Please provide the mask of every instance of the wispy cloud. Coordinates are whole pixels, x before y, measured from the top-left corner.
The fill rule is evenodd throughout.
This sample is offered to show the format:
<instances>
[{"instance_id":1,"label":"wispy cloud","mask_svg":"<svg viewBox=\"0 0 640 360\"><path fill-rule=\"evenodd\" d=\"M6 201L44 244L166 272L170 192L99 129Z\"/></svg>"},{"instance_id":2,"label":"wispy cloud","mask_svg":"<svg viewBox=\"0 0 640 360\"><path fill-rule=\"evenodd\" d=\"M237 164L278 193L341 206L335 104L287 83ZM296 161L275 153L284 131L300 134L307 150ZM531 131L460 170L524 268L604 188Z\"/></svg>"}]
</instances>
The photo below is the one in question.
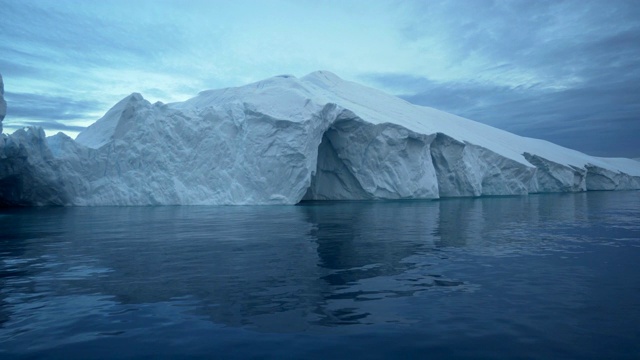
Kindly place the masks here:
<instances>
[{"instance_id":1,"label":"wispy cloud","mask_svg":"<svg viewBox=\"0 0 640 360\"><path fill-rule=\"evenodd\" d=\"M42 127L47 130L48 135L51 135L51 132L56 132L61 131L69 133L77 133L85 129L85 126L80 126L68 125L55 121L27 121L23 122L21 121L17 121L12 124L10 128L15 130L20 128L32 126L37 126Z\"/></svg>"},{"instance_id":2,"label":"wispy cloud","mask_svg":"<svg viewBox=\"0 0 640 360\"><path fill-rule=\"evenodd\" d=\"M639 143L628 133L640 133L640 77L640 16L640 3L624 1L601 2L597 1L509 1L471 1L454 16L446 16L460 1L418 4L422 9L421 16L405 28L404 35L413 42L429 41L439 43L451 43L448 57L466 65L455 65L477 70L475 76L465 75L458 78L435 76L421 76L414 73L378 73L362 74L363 79L388 89L417 104L439 108L523 135L542 138L589 153L606 156L640 155Z\"/></svg>"},{"instance_id":3,"label":"wispy cloud","mask_svg":"<svg viewBox=\"0 0 640 360\"><path fill-rule=\"evenodd\" d=\"M26 119L30 120L63 121L67 120L86 121L88 117L102 110L105 106L101 102L90 100L80 100L72 98L51 95L5 92L5 98L10 105L7 115L15 119L23 121Z\"/></svg>"}]
</instances>

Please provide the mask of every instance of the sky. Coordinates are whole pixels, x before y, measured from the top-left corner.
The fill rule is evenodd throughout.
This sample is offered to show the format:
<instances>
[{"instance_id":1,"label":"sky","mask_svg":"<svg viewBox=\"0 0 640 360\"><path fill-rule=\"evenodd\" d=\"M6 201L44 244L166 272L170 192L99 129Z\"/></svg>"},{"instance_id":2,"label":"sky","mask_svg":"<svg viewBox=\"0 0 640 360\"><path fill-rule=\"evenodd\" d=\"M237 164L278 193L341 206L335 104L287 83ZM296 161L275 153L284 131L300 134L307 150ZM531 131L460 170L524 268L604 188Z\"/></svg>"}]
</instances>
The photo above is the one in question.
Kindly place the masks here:
<instances>
[{"instance_id":1,"label":"sky","mask_svg":"<svg viewBox=\"0 0 640 360\"><path fill-rule=\"evenodd\" d=\"M49 136L61 131L73 136L103 115L111 106L130 93L139 92L150 101L174 102L188 99L203 90L243 85L283 73L301 77L315 70L328 70L347 80L358 82L397 95L415 104L434 107L524 136L540 138L596 156L640 157L640 0L516 0L314 1L108 0L100 1L72 0L0 0L0 72L3 76L8 107L4 125L4 133L26 126L42 126Z\"/></svg>"}]
</instances>

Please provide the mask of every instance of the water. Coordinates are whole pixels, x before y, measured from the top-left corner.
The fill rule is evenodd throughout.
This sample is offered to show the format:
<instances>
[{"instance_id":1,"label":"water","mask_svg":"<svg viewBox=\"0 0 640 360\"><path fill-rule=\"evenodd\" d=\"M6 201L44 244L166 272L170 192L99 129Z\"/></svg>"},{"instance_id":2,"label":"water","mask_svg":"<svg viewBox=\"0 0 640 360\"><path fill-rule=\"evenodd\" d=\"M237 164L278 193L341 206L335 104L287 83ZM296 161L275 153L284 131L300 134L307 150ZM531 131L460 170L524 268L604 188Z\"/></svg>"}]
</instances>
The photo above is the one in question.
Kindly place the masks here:
<instances>
[{"instance_id":1,"label":"water","mask_svg":"<svg viewBox=\"0 0 640 360\"><path fill-rule=\"evenodd\" d=\"M640 359L640 192L596 192L591 193L411 202L320 202L291 207L145 207L61 208L0 210L0 358L47 358L70 359L115 358L163 358L386 359L390 358L505 359L551 358L563 359Z\"/></svg>"}]
</instances>

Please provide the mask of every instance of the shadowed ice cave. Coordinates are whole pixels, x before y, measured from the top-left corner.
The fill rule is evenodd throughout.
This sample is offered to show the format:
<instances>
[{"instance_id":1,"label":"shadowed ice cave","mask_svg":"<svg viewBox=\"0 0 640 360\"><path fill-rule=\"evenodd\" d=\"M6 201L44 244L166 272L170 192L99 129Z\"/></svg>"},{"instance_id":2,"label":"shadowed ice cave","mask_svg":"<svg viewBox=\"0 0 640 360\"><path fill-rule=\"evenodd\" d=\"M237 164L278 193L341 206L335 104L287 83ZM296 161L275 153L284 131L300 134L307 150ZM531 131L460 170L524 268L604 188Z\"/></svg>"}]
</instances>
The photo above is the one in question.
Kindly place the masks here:
<instances>
[{"instance_id":1,"label":"shadowed ice cave","mask_svg":"<svg viewBox=\"0 0 640 360\"><path fill-rule=\"evenodd\" d=\"M491 195L523 195L528 193L530 184L535 173L535 168L507 158L485 148L456 140L449 136L441 133L426 135L415 133L402 126L386 123L374 125L356 117L347 119L339 119L324 133L318 149L317 165L309 187L302 200L363 200L386 199L433 199L441 197L461 197Z\"/></svg>"},{"instance_id":2,"label":"shadowed ice cave","mask_svg":"<svg viewBox=\"0 0 640 360\"><path fill-rule=\"evenodd\" d=\"M381 199L438 198L437 183L431 162L430 145L432 137L415 133L403 127L391 124L374 125L355 118L338 120L324 133L318 149L317 166L309 187L302 200L358 200Z\"/></svg>"}]
</instances>

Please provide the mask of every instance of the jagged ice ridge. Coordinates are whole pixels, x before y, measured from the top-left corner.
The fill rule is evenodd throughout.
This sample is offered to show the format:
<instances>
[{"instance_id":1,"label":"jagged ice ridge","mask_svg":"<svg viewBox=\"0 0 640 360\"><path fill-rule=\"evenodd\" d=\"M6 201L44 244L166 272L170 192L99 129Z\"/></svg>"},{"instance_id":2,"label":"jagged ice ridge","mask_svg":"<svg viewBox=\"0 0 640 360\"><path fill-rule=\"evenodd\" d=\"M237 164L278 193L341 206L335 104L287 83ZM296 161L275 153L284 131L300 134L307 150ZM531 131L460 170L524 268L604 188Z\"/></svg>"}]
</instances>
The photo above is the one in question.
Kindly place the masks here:
<instances>
[{"instance_id":1,"label":"jagged ice ridge","mask_svg":"<svg viewBox=\"0 0 640 360\"><path fill-rule=\"evenodd\" d=\"M139 94L133 94L120 101L100 119L78 135L75 141L62 133L46 138L42 128L27 128L2 137L0 143L0 205L58 205L295 204L302 200L425 199L490 195L523 195L541 192L574 192L590 190L624 190L640 188L640 163L631 159L597 158L541 140L526 138L434 109L415 105L371 88L343 80L329 72L319 71L298 79L292 76L279 76L241 87L206 91L184 102L168 104L150 103Z\"/></svg>"}]
</instances>

